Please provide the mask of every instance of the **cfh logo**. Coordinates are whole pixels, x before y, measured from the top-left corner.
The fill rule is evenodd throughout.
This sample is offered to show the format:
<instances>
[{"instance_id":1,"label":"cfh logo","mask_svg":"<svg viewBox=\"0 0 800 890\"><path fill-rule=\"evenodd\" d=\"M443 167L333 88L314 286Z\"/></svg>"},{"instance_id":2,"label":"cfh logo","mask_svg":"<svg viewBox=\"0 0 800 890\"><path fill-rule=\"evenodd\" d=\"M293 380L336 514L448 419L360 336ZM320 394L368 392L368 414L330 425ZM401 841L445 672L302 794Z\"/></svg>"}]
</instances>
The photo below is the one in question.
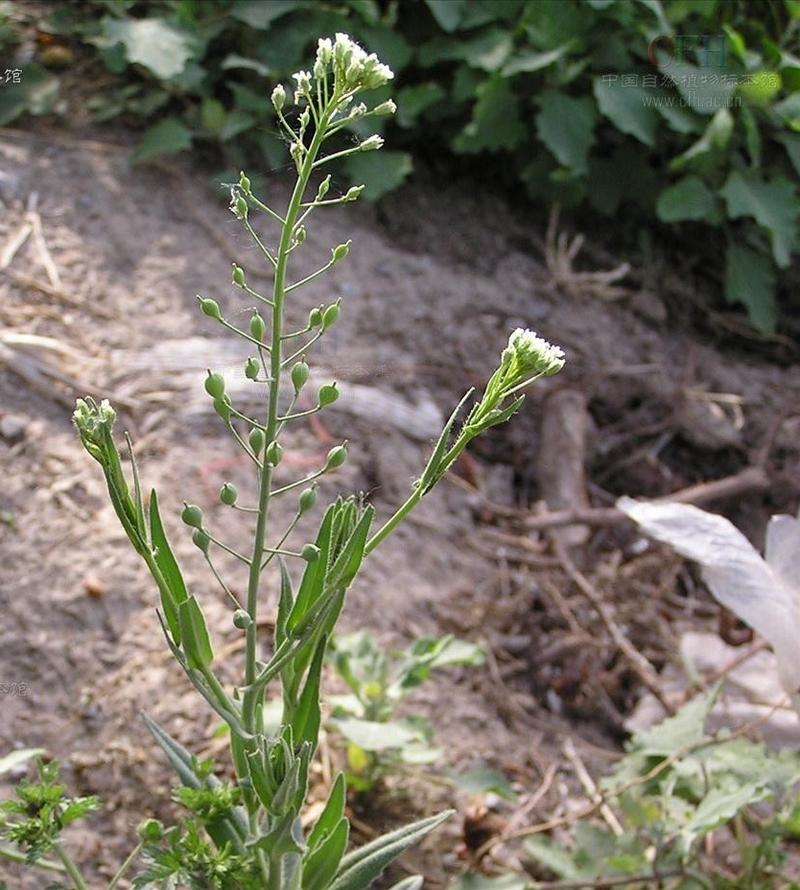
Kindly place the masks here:
<instances>
[{"instance_id":1,"label":"cfh logo","mask_svg":"<svg viewBox=\"0 0 800 890\"><path fill-rule=\"evenodd\" d=\"M674 35L661 35L651 40L648 46L648 58L652 65L661 70L667 69L678 63L689 61L688 54L694 54L701 67L722 69L726 68L727 41L725 35L695 34Z\"/></svg>"}]
</instances>

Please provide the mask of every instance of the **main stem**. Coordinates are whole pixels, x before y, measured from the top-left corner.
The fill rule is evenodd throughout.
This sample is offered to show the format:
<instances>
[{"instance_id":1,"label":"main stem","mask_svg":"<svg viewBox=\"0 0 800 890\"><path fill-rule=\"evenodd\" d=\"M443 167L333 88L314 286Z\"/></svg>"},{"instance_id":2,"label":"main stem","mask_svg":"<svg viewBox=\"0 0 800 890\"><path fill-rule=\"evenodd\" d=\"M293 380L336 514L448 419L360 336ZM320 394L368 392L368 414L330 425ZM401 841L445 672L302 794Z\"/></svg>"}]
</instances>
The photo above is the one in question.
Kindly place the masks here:
<instances>
[{"instance_id":1,"label":"main stem","mask_svg":"<svg viewBox=\"0 0 800 890\"><path fill-rule=\"evenodd\" d=\"M59 842L53 843L53 850L64 865L65 870L72 881L76 890L90 890L82 877L76 866Z\"/></svg>"},{"instance_id":2,"label":"main stem","mask_svg":"<svg viewBox=\"0 0 800 890\"><path fill-rule=\"evenodd\" d=\"M268 445L278 434L278 409L282 359L283 316L286 284L286 274L293 230L300 210L303 196L311 174L314 162L322 143L329 116L327 109L322 115L298 176L286 213L279 246L274 276L270 368L269 401L265 426L265 440ZM267 528L272 476L272 468L265 463L261 476L258 503L258 515L248 581L247 610L252 620L246 632L245 683L250 687L256 677L258 595ZM243 723L248 732L256 732L256 709L261 690L247 690L243 702Z\"/></svg>"}]
</instances>

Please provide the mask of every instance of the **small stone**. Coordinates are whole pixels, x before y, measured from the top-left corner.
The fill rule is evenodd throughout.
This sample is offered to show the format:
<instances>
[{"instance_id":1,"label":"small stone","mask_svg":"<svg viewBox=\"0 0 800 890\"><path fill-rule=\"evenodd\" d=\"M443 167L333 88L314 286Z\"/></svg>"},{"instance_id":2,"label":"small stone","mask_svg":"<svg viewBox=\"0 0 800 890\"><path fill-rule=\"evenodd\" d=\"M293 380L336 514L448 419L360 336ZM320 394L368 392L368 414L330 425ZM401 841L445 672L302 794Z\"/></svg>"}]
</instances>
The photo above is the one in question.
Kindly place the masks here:
<instances>
[{"instance_id":1,"label":"small stone","mask_svg":"<svg viewBox=\"0 0 800 890\"><path fill-rule=\"evenodd\" d=\"M91 598L96 599L100 599L107 593L107 586L101 579L96 576L89 576L84 579L83 585L85 592Z\"/></svg>"},{"instance_id":2,"label":"small stone","mask_svg":"<svg viewBox=\"0 0 800 890\"><path fill-rule=\"evenodd\" d=\"M28 422L28 418L21 415L5 414L0 419L0 438L13 443L18 441L24 438Z\"/></svg>"}]
</instances>

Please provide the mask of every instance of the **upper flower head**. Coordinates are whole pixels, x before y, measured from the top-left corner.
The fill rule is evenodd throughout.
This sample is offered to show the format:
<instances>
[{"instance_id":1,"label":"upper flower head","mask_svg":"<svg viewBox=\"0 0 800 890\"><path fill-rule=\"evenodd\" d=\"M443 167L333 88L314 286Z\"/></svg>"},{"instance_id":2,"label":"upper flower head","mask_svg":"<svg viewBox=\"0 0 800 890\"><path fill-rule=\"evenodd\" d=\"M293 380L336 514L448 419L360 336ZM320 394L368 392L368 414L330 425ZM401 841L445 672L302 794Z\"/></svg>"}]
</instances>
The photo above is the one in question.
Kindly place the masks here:
<instances>
[{"instance_id":1,"label":"upper flower head","mask_svg":"<svg viewBox=\"0 0 800 890\"><path fill-rule=\"evenodd\" d=\"M509 380L515 380L535 374L540 374L549 376L558 373L563 367L565 362L563 349L548 342L529 329L516 328L511 334L507 346L502 355L502 364L507 367Z\"/></svg>"},{"instance_id":2,"label":"upper flower head","mask_svg":"<svg viewBox=\"0 0 800 890\"><path fill-rule=\"evenodd\" d=\"M102 400L99 406L92 398L76 400L76 408L73 414L73 420L84 445L93 456L99 459L102 450L111 439L112 432L116 417L116 413L107 400Z\"/></svg>"}]
</instances>

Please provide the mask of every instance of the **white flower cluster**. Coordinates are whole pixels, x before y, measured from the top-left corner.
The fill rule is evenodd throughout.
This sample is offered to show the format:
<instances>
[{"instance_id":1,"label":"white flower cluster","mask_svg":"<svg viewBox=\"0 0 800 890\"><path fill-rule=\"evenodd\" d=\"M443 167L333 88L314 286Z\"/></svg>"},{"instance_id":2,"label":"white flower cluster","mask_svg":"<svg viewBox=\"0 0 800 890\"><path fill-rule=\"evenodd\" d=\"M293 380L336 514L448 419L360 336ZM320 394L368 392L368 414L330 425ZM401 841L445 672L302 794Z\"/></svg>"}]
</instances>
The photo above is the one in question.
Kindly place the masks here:
<instances>
[{"instance_id":1,"label":"white flower cluster","mask_svg":"<svg viewBox=\"0 0 800 890\"><path fill-rule=\"evenodd\" d=\"M517 328L511 333L507 346L502 355L502 364L507 370L507 380L517 380L535 374L550 376L557 373L563 368L565 361L563 349L548 342L529 329Z\"/></svg>"},{"instance_id":2,"label":"white flower cluster","mask_svg":"<svg viewBox=\"0 0 800 890\"><path fill-rule=\"evenodd\" d=\"M380 61L375 54L369 54L346 34L337 33L333 42L329 39L320 39L314 68L315 76L324 77L329 65L332 65L336 87L341 89L343 93L353 93L366 89L372 89L382 86L394 77L392 70Z\"/></svg>"}]
</instances>

